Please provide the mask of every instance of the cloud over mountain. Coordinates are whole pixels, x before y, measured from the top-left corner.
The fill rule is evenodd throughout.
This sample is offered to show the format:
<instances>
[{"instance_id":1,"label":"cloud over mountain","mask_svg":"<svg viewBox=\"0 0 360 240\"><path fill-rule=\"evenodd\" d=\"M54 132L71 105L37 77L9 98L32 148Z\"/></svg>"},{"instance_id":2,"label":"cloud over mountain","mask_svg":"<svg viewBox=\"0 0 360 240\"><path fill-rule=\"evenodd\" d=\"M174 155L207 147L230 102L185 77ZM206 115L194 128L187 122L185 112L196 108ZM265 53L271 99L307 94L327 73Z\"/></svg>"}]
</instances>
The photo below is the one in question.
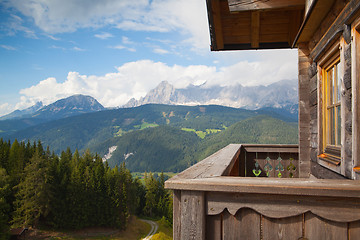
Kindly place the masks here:
<instances>
[{"instance_id":1,"label":"cloud over mountain","mask_svg":"<svg viewBox=\"0 0 360 240\"><path fill-rule=\"evenodd\" d=\"M157 104L180 105L220 105L237 108L257 109L270 107L273 108L291 108L298 104L298 99L297 82L293 80L284 80L265 86L259 86L245 87L239 84L231 86L222 86L216 85L209 87L205 87L205 85L198 86L190 85L186 88L178 89L172 85L165 81L161 82L158 86L150 91L146 96L141 98L138 100L132 99L122 107L134 107L153 103Z\"/></svg>"},{"instance_id":2,"label":"cloud over mountain","mask_svg":"<svg viewBox=\"0 0 360 240\"><path fill-rule=\"evenodd\" d=\"M28 88L22 89L20 93L22 97L16 108L23 108L31 106L37 102L42 101L45 105L62 98L77 94L91 95L106 107L114 107L122 105L132 98L138 99L145 96L150 90L154 88L163 81L167 81L176 88L185 88L190 85L198 86L203 85L206 89L216 85L223 86L232 86L238 84L245 86L254 85L267 85L285 79L295 79L296 77L291 74L294 70L290 68L271 68L273 63L269 62L269 66L258 63L241 62L227 67L217 68L213 66L197 65L184 66L176 65L170 66L161 62L156 62L149 60L142 60L140 61L130 62L117 67L117 71L100 76L92 75L88 76L75 72L70 72L64 82L53 78L48 78ZM271 75L267 72L271 69ZM285 67L287 63L283 63Z\"/></svg>"}]
</instances>

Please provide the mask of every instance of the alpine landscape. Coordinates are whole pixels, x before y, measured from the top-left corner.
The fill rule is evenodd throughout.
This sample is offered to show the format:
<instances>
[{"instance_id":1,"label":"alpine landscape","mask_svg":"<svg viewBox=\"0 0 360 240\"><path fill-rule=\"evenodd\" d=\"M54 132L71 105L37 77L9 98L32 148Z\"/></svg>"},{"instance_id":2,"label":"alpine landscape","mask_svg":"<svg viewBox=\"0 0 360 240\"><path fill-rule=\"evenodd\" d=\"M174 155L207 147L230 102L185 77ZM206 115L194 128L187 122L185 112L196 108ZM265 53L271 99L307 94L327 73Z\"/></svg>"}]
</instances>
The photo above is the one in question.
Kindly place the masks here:
<instances>
[{"instance_id":1,"label":"alpine landscape","mask_svg":"<svg viewBox=\"0 0 360 240\"><path fill-rule=\"evenodd\" d=\"M229 147L236 152L231 156L233 176L244 176L234 172L240 169L243 144L290 148L298 142L299 95L298 90L298 51L293 49L232 52L233 47L271 47L268 43L257 45L254 30L251 44L231 44L238 39L248 39L245 35L235 34L222 42L229 54L215 50L212 42L215 38L211 28L214 23L208 20L208 4L217 3L219 9L227 9L227 1L209 0L107 0L103 1L21 0L0 1L0 221L0 240L19 239L65 239L166 240L173 239L174 211L179 199L168 183L185 173L187 169L194 169ZM269 31L273 28L258 15L253 15L266 24L258 29ZM246 173L253 173L252 160L246 160L250 163L241 169ZM267 172L256 168L254 176L264 177ZM271 161L280 158L280 151L273 153ZM265 33L258 37L259 42L270 37ZM242 20L236 23L236 27L246 27ZM238 16L230 15L225 20L230 22ZM223 167L226 160L223 156L218 164ZM289 24L287 18L280 24Z\"/></svg>"},{"instance_id":2,"label":"alpine landscape","mask_svg":"<svg viewBox=\"0 0 360 240\"><path fill-rule=\"evenodd\" d=\"M29 216L25 223L35 229L46 226L55 229L82 229L95 226L107 226L106 230L99 230L106 235L115 231L120 236L129 235L137 237L146 235L146 222L156 227L152 230L155 239L171 239L172 209L172 194L164 189L164 181L168 178L216 152L231 143L249 143L282 144L297 143L297 94L295 81L284 81L266 86L246 87L239 85L231 87L214 86L210 88L199 86L192 86L182 89L177 89L167 82L162 82L145 96L137 100L132 99L125 105L110 109L104 108L94 97L77 94L44 106L40 101L30 108L11 112L0 119L0 135L1 165L10 173L8 178L5 172L0 172L8 184L3 186L13 186L17 188L17 192L8 191L6 199L18 198L17 206L5 205L7 210L14 208L12 221L15 227L24 224L23 216ZM29 202L35 205L34 212L38 205L43 207L40 213L42 220L35 215L24 212ZM158 221L142 222L133 216L149 217ZM31 189L40 189L41 195L33 199ZM39 236L46 237L52 234L43 230ZM159 225L162 230L156 234Z\"/></svg>"},{"instance_id":3,"label":"alpine landscape","mask_svg":"<svg viewBox=\"0 0 360 240\"><path fill-rule=\"evenodd\" d=\"M39 140L57 154L69 147L71 151L78 150L81 154L88 149L92 152L97 153L112 167L121 165L124 161L129 170L138 172L153 171L178 172L231 143L297 143L297 94L296 81L284 81L267 86L245 87L238 85L234 87L221 87L203 88L199 86L190 86L185 89L177 89L165 81L161 83L144 97L138 100L132 99L125 105L114 109L106 109L95 99L89 96L75 95L55 102L46 106L39 103L28 109L11 113L2 117L0 123L0 136L4 139L33 142Z\"/></svg>"}]
</instances>

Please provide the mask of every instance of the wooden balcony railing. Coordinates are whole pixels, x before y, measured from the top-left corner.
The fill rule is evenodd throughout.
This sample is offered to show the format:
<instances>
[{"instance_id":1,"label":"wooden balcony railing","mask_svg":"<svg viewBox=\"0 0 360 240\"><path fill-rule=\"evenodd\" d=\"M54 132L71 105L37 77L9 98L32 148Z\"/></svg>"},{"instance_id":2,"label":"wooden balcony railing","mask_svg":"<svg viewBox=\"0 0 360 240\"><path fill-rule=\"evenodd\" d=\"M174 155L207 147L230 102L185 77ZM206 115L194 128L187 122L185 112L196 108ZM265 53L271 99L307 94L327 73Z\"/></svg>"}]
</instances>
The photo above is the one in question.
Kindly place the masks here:
<instances>
[{"instance_id":1,"label":"wooden balcony railing","mask_svg":"<svg viewBox=\"0 0 360 240\"><path fill-rule=\"evenodd\" d=\"M233 239L359 239L360 233L360 182L351 180L339 180L306 178L299 178L298 152L296 145L245 145L231 144L214 154L165 182L166 188L174 190L174 210L173 221L174 239L221 239L225 240Z\"/></svg>"}]
</instances>

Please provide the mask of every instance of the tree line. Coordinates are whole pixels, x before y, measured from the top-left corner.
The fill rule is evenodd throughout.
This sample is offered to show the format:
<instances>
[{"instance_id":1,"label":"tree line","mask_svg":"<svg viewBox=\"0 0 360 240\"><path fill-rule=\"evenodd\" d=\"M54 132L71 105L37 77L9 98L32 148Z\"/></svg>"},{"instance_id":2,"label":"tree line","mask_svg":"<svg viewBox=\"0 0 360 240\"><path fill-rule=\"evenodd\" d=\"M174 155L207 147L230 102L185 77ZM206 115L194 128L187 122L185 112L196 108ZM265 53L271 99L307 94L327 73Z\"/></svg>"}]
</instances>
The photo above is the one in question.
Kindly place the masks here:
<instances>
[{"instance_id":1,"label":"tree line","mask_svg":"<svg viewBox=\"0 0 360 240\"><path fill-rule=\"evenodd\" d=\"M143 182L138 178L134 178L124 164L110 168L99 155L93 154L88 150L81 154L76 150L73 154L69 149L62 151L59 156L50 151L48 146L45 150L40 141L32 143L18 142L16 139L13 143L0 139L0 239L6 239L10 228L23 227L34 227L45 226L57 229L77 229L94 226L104 226L125 229L127 225L129 215L156 217L165 217L171 224L172 220L172 198L168 191L164 189L165 178L163 174L156 178L152 173L146 173Z\"/></svg>"}]
</instances>

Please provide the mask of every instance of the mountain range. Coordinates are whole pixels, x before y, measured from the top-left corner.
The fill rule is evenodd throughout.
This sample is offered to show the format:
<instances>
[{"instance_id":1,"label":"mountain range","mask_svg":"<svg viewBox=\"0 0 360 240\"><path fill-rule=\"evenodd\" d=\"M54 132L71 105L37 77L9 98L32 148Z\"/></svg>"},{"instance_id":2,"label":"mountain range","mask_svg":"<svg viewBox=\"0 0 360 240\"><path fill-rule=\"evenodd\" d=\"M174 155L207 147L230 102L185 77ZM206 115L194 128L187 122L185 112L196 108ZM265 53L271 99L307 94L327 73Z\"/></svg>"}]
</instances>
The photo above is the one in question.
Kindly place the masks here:
<instances>
[{"instance_id":1,"label":"mountain range","mask_svg":"<svg viewBox=\"0 0 360 240\"><path fill-rule=\"evenodd\" d=\"M269 107L278 108L291 108L291 106L297 106L292 109L297 112L298 95L297 86L297 82L292 80L284 80L265 86L253 86L246 87L239 84L231 86L216 86L206 87L206 85L195 86L191 85L183 89L177 88L165 81L161 82L157 87L149 92L146 96L137 100L133 98L122 107L133 107L151 103L175 105L219 105L237 108L243 108L252 110Z\"/></svg>"},{"instance_id":2,"label":"mountain range","mask_svg":"<svg viewBox=\"0 0 360 240\"><path fill-rule=\"evenodd\" d=\"M231 96L237 91L224 87L204 88L200 86L191 86L185 89L177 89L164 81L140 100L132 100L135 107L125 107L114 109L106 109L95 99L89 96L77 95L59 100L49 105L45 106L40 102L30 108L9 114L0 118L0 138L23 141L35 141L40 140L58 155L68 147L72 150L84 151L88 149L101 155L110 166L114 166L126 161L128 168L133 171L179 171L193 164L230 143L297 143L297 109L293 95L298 96L291 88L292 84L285 81L271 86L254 88L238 86L238 91L251 92L247 98L249 109L237 108L215 105L204 105L188 106L200 101L209 103L216 98L234 102L238 98L238 103L245 100L240 96ZM179 105L180 101L188 105ZM281 86L287 86L284 90Z\"/></svg>"},{"instance_id":3,"label":"mountain range","mask_svg":"<svg viewBox=\"0 0 360 240\"><path fill-rule=\"evenodd\" d=\"M0 118L0 134L4 136L29 127L55 120L65 118L82 114L87 113L101 111L106 109L96 100L92 97L78 94L57 101L51 104L44 106L41 101L29 108L22 110L17 110Z\"/></svg>"},{"instance_id":4,"label":"mountain range","mask_svg":"<svg viewBox=\"0 0 360 240\"><path fill-rule=\"evenodd\" d=\"M94 98L89 96L78 94L65 98L61 99L51 104L44 106L42 102L38 102L34 105L26 109L22 110L16 110L4 116L0 117L0 120L18 119L27 118L34 118L52 120L63 118L80 114L85 113L99 111L106 109Z\"/></svg>"}]
</instances>

